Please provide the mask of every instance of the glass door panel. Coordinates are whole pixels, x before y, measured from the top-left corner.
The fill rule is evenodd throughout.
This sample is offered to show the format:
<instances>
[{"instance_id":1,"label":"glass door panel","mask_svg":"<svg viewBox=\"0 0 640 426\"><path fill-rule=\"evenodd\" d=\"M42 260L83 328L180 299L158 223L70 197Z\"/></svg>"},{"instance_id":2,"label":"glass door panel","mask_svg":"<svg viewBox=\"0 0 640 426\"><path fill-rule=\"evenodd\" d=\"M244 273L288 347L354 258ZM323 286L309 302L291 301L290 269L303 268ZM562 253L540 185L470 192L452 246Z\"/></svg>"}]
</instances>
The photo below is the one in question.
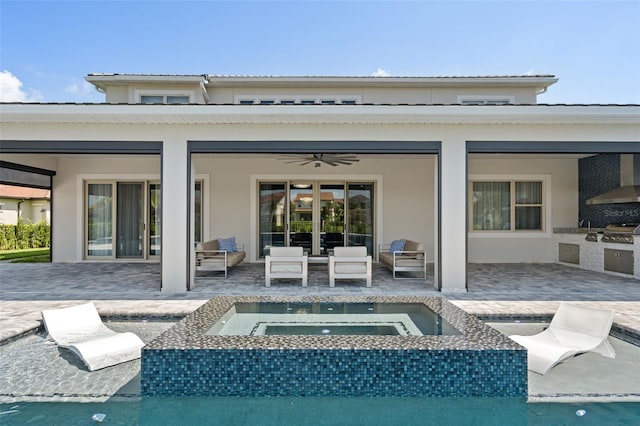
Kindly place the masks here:
<instances>
[{"instance_id":1,"label":"glass door panel","mask_svg":"<svg viewBox=\"0 0 640 426\"><path fill-rule=\"evenodd\" d=\"M345 225L344 218L344 197L345 195L344 184L320 184L320 221L320 246L319 253L322 255L329 255L333 254L333 248L337 246L345 246L344 229Z\"/></svg>"},{"instance_id":2,"label":"glass door panel","mask_svg":"<svg viewBox=\"0 0 640 426\"><path fill-rule=\"evenodd\" d=\"M113 244L112 240L113 226L113 191L112 184L93 184L89 183L87 187L87 256L113 256Z\"/></svg>"},{"instance_id":3,"label":"glass door panel","mask_svg":"<svg viewBox=\"0 0 640 426\"><path fill-rule=\"evenodd\" d=\"M303 247L305 253L312 254L313 242L313 222L314 214L313 209L314 205L313 200L313 184L301 182L291 183L289 189L289 245Z\"/></svg>"},{"instance_id":4,"label":"glass door panel","mask_svg":"<svg viewBox=\"0 0 640 426\"><path fill-rule=\"evenodd\" d=\"M286 183L261 183L259 189L259 256L262 257L269 254L269 248L273 246L280 247L285 246L286 214Z\"/></svg>"},{"instance_id":5,"label":"glass door panel","mask_svg":"<svg viewBox=\"0 0 640 426\"><path fill-rule=\"evenodd\" d=\"M161 185L158 183L151 183L149 186L149 239L148 243L149 251L149 256L161 256Z\"/></svg>"},{"instance_id":6,"label":"glass door panel","mask_svg":"<svg viewBox=\"0 0 640 426\"><path fill-rule=\"evenodd\" d=\"M349 183L347 186L347 203L348 207L347 216L348 229L347 240L349 246L366 246L368 254L373 255L373 234L374 230L373 197L374 192L373 183L361 184Z\"/></svg>"},{"instance_id":7,"label":"glass door panel","mask_svg":"<svg viewBox=\"0 0 640 426\"><path fill-rule=\"evenodd\" d=\"M144 227L144 196L143 183L117 183L117 226L116 257L120 258L124 257L135 258L143 257Z\"/></svg>"}]
</instances>

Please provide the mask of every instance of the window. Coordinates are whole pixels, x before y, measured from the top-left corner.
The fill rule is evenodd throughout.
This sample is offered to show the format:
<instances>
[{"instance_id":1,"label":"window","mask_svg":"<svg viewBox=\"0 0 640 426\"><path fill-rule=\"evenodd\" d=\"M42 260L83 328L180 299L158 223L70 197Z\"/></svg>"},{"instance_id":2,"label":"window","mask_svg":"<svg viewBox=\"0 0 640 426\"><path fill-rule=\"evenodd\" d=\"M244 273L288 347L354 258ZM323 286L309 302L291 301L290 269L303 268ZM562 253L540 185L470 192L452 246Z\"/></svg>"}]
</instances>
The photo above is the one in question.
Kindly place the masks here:
<instances>
[{"instance_id":1,"label":"window","mask_svg":"<svg viewBox=\"0 0 640 426\"><path fill-rule=\"evenodd\" d=\"M506 180L502 181L471 181L471 195L470 199L472 215L471 220L471 230L476 231L544 231L544 209L543 196L544 188L543 181L531 180Z\"/></svg>"},{"instance_id":2,"label":"window","mask_svg":"<svg viewBox=\"0 0 640 426\"><path fill-rule=\"evenodd\" d=\"M302 105L310 105L319 104L324 105L345 104L354 105L361 102L361 96L347 95L344 99L341 95L329 94L324 94L320 96L304 94L282 96L276 94L272 95L234 95L234 103L242 105L263 104L276 104L291 105L295 104Z\"/></svg>"},{"instance_id":3,"label":"window","mask_svg":"<svg viewBox=\"0 0 640 426\"><path fill-rule=\"evenodd\" d=\"M168 96L160 95L144 95L140 97L140 103L143 104L188 104L190 100L188 96L178 96L166 95Z\"/></svg>"},{"instance_id":4,"label":"window","mask_svg":"<svg viewBox=\"0 0 640 426\"><path fill-rule=\"evenodd\" d=\"M195 103L195 92L191 90L135 90L132 94L131 103L146 104L184 104Z\"/></svg>"},{"instance_id":5,"label":"window","mask_svg":"<svg viewBox=\"0 0 640 426\"><path fill-rule=\"evenodd\" d=\"M512 96L486 95L459 95L458 98L458 103L464 105L507 105L515 103L515 98Z\"/></svg>"}]
</instances>

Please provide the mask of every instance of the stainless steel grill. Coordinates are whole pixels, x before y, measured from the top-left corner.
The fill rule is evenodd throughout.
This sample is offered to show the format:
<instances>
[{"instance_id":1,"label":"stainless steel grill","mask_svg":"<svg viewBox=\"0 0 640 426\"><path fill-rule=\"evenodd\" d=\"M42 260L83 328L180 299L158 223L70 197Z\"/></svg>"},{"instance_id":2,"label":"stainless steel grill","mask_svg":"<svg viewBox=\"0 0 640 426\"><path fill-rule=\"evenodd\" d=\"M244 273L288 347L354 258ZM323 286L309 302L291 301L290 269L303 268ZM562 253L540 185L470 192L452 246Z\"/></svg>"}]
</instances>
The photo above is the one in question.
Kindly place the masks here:
<instances>
[{"instance_id":1,"label":"stainless steel grill","mask_svg":"<svg viewBox=\"0 0 640 426\"><path fill-rule=\"evenodd\" d=\"M634 235L640 235L640 223L618 223L616 224L610 224L605 227L603 236L601 242L632 244L634 243Z\"/></svg>"}]
</instances>

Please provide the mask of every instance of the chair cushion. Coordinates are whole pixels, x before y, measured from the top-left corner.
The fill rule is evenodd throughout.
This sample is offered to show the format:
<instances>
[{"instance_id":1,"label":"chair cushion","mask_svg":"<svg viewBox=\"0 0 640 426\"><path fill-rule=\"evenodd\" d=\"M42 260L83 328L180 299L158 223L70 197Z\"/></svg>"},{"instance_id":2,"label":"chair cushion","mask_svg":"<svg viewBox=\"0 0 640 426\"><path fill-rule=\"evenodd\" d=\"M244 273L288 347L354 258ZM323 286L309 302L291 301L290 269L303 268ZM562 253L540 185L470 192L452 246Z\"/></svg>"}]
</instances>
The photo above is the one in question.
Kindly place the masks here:
<instances>
[{"instance_id":1,"label":"chair cushion","mask_svg":"<svg viewBox=\"0 0 640 426\"><path fill-rule=\"evenodd\" d=\"M380 252L379 255L379 261L383 264L387 266L392 267L393 265L393 254L392 254L385 252Z\"/></svg>"},{"instance_id":2,"label":"chair cushion","mask_svg":"<svg viewBox=\"0 0 640 426\"><path fill-rule=\"evenodd\" d=\"M392 253L396 251L401 251L405 249L405 241L407 240L401 239L399 240L395 240L391 242L388 252Z\"/></svg>"},{"instance_id":3,"label":"chair cushion","mask_svg":"<svg viewBox=\"0 0 640 426\"><path fill-rule=\"evenodd\" d=\"M235 239L235 237L232 237L228 238L222 238L218 239L219 248L220 250L224 250L228 252L235 252L237 251L237 247Z\"/></svg>"},{"instance_id":4,"label":"chair cushion","mask_svg":"<svg viewBox=\"0 0 640 426\"><path fill-rule=\"evenodd\" d=\"M288 257L303 256L303 247L270 247L270 256L275 257Z\"/></svg>"},{"instance_id":5,"label":"chair cushion","mask_svg":"<svg viewBox=\"0 0 640 426\"><path fill-rule=\"evenodd\" d=\"M279 262L271 264L271 273L302 273L302 266L300 262Z\"/></svg>"},{"instance_id":6,"label":"chair cushion","mask_svg":"<svg viewBox=\"0 0 640 426\"><path fill-rule=\"evenodd\" d=\"M334 255L336 258L343 257L363 257L367 256L367 248L364 246L354 246L350 247L334 247Z\"/></svg>"},{"instance_id":7,"label":"chair cushion","mask_svg":"<svg viewBox=\"0 0 640 426\"><path fill-rule=\"evenodd\" d=\"M216 240L212 240L208 241L202 243L202 250L219 250L219 246L217 238Z\"/></svg>"},{"instance_id":8,"label":"chair cushion","mask_svg":"<svg viewBox=\"0 0 640 426\"><path fill-rule=\"evenodd\" d=\"M400 257L396 259L396 266L399 267L423 267L424 263L423 260L417 259L413 259L409 258L405 259L401 257Z\"/></svg>"},{"instance_id":9,"label":"chair cushion","mask_svg":"<svg viewBox=\"0 0 640 426\"><path fill-rule=\"evenodd\" d=\"M227 266L231 267L235 266L243 261L246 255L247 254L243 251L235 251L237 252L228 253L227 256Z\"/></svg>"},{"instance_id":10,"label":"chair cushion","mask_svg":"<svg viewBox=\"0 0 640 426\"><path fill-rule=\"evenodd\" d=\"M367 269L366 264L361 262L353 263L346 263L340 262L335 264L335 272L339 274L350 274L348 273L357 274L362 274L367 273Z\"/></svg>"}]
</instances>

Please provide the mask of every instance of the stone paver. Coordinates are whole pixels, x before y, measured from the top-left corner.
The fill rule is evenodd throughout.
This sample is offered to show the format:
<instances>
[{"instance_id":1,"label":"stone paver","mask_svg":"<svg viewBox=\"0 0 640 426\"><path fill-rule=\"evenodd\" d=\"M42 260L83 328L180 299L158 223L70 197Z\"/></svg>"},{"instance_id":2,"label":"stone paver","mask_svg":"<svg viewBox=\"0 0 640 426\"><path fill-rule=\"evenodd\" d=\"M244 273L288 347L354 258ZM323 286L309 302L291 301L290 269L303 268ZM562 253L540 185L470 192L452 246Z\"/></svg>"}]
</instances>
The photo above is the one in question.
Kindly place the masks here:
<instances>
[{"instance_id":1,"label":"stone paver","mask_svg":"<svg viewBox=\"0 0 640 426\"><path fill-rule=\"evenodd\" d=\"M88 300L94 300L101 314L126 316L153 315L177 316L188 314L214 295L309 295L338 296L397 295L444 296L471 313L492 314L537 314L552 315L560 301L575 301L592 306L601 306L616 309L616 324L640 333L640 280L622 276L593 272L558 264L470 264L468 268L468 293L440 293L434 289L433 265L430 265L427 279L393 280L390 271L378 265L374 266L372 288L366 288L361 281L347 282L340 280L334 288L329 288L326 265L310 265L308 288L302 288L298 281L275 281L270 288L264 287L264 266L257 263L245 263L231 270L227 279L210 276L198 277L192 291L172 294L160 291L161 274L159 263L111 263L66 263L22 264L0 263L0 341L39 326L41 309L67 306Z\"/></svg>"}]
</instances>

